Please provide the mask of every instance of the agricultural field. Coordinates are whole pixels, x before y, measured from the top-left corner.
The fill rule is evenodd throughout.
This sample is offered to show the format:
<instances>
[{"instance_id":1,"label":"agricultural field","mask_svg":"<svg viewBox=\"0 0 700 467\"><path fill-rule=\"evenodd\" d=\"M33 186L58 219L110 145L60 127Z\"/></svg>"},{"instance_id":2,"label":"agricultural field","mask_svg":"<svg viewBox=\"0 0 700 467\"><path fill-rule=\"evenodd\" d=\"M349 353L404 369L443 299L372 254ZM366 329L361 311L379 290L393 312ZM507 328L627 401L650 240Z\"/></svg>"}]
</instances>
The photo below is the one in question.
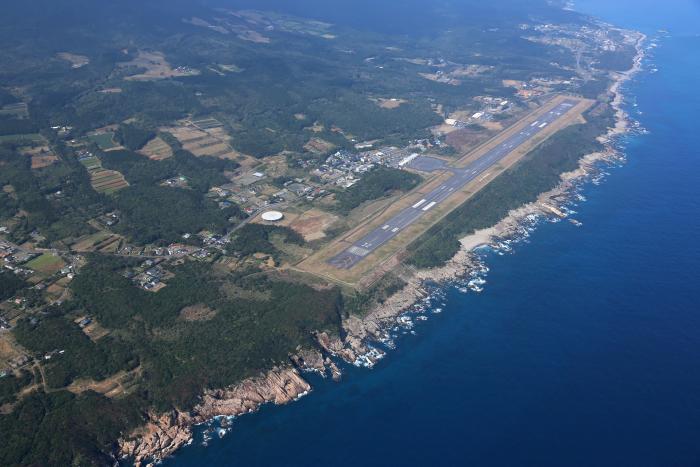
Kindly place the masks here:
<instances>
[{"instance_id":1,"label":"agricultural field","mask_svg":"<svg viewBox=\"0 0 700 467\"><path fill-rule=\"evenodd\" d=\"M137 57L130 61L119 64L125 68L135 68L143 71L125 78L130 81L145 81L158 80L175 77L194 76L201 73L197 70L191 69L188 67L178 67L174 69L166 59L163 53L159 52L152 52L140 50Z\"/></svg>"},{"instance_id":2,"label":"agricultural field","mask_svg":"<svg viewBox=\"0 0 700 467\"><path fill-rule=\"evenodd\" d=\"M59 271L65 264L61 257L49 253L45 253L40 256L33 259L25 264L25 267L31 269L44 276L49 276Z\"/></svg>"},{"instance_id":3,"label":"agricultural field","mask_svg":"<svg viewBox=\"0 0 700 467\"><path fill-rule=\"evenodd\" d=\"M374 99L370 99L374 102L380 107L386 109L394 109L399 107L403 104L407 103L407 101L403 99L395 98L378 98Z\"/></svg>"},{"instance_id":4,"label":"agricultural field","mask_svg":"<svg viewBox=\"0 0 700 467\"><path fill-rule=\"evenodd\" d=\"M318 154L323 154L327 153L332 150L336 147L334 144L320 138L312 138L304 145L304 149L310 152Z\"/></svg>"},{"instance_id":5,"label":"agricultural field","mask_svg":"<svg viewBox=\"0 0 700 467\"><path fill-rule=\"evenodd\" d=\"M40 169L51 165L59 159L50 149L47 145L43 145L39 146L22 148L20 149L22 153L31 158L31 169Z\"/></svg>"},{"instance_id":6,"label":"agricultural field","mask_svg":"<svg viewBox=\"0 0 700 467\"><path fill-rule=\"evenodd\" d=\"M97 144L101 150L105 151L113 149L116 149L120 147L118 143L114 141L114 132L102 132L86 136L86 139L90 142Z\"/></svg>"},{"instance_id":7,"label":"agricultural field","mask_svg":"<svg viewBox=\"0 0 700 467\"><path fill-rule=\"evenodd\" d=\"M129 185L122 174L117 171L104 169L100 167L90 171L91 180L91 184L95 190L101 193L111 194Z\"/></svg>"},{"instance_id":8,"label":"agricultural field","mask_svg":"<svg viewBox=\"0 0 700 467\"><path fill-rule=\"evenodd\" d=\"M0 143L26 144L33 143L40 143L44 142L44 138L40 134L36 133L29 133L27 134L1 135L0 136Z\"/></svg>"},{"instance_id":9,"label":"agricultural field","mask_svg":"<svg viewBox=\"0 0 700 467\"><path fill-rule=\"evenodd\" d=\"M94 318L89 318L85 315L81 315L73 320L74 323L80 325L80 323L85 323L81 327L84 334L85 334L93 341L97 341L101 338L109 334L109 330L100 325ZM86 320L90 322L86 323Z\"/></svg>"},{"instance_id":10,"label":"agricultural field","mask_svg":"<svg viewBox=\"0 0 700 467\"><path fill-rule=\"evenodd\" d=\"M27 118L29 115L27 105L25 102L17 102L19 103L8 104L0 107L0 116L11 116L19 118Z\"/></svg>"},{"instance_id":11,"label":"agricultural field","mask_svg":"<svg viewBox=\"0 0 700 467\"><path fill-rule=\"evenodd\" d=\"M71 279L68 277L62 277L53 283L45 289L46 291L47 298L52 301L58 300L64 297L64 298L71 292L66 292L66 291Z\"/></svg>"},{"instance_id":12,"label":"agricultural field","mask_svg":"<svg viewBox=\"0 0 700 467\"><path fill-rule=\"evenodd\" d=\"M308 242L325 239L327 235L326 231L336 224L339 220L338 216L317 208L312 208L304 211L298 211L290 210L284 212L284 218L274 224L279 226L288 227L300 234ZM264 221L259 217L253 219L253 223L268 224L268 222Z\"/></svg>"},{"instance_id":13,"label":"agricultural field","mask_svg":"<svg viewBox=\"0 0 700 467\"><path fill-rule=\"evenodd\" d=\"M160 137L156 137L151 140L141 149L137 152L149 158L149 159L159 161L171 157L173 154L172 148Z\"/></svg>"},{"instance_id":14,"label":"agricultural field","mask_svg":"<svg viewBox=\"0 0 700 467\"><path fill-rule=\"evenodd\" d=\"M2 333L0 336L0 368L7 368L11 366L12 362L22 358L27 352L17 344L11 333Z\"/></svg>"},{"instance_id":15,"label":"agricultural field","mask_svg":"<svg viewBox=\"0 0 700 467\"><path fill-rule=\"evenodd\" d=\"M96 233L79 238L76 242L71 245L71 250L75 251L84 252L98 251L103 252L114 252L118 246L122 237L105 231L101 231Z\"/></svg>"},{"instance_id":16,"label":"agricultural field","mask_svg":"<svg viewBox=\"0 0 700 467\"><path fill-rule=\"evenodd\" d=\"M108 170L103 168L101 162L96 156L93 155L89 157L81 158L80 161L87 169L90 175L92 188L101 193L111 194L118 190L129 186L128 182L120 172L113 170Z\"/></svg>"},{"instance_id":17,"label":"agricultural field","mask_svg":"<svg viewBox=\"0 0 700 467\"><path fill-rule=\"evenodd\" d=\"M182 120L175 126L161 129L163 131L169 133L177 139L182 144L183 148L196 156L208 156L236 160L240 157L240 154L229 145L230 138L223 126L221 122L213 118L204 118L196 120Z\"/></svg>"},{"instance_id":18,"label":"agricultural field","mask_svg":"<svg viewBox=\"0 0 700 467\"><path fill-rule=\"evenodd\" d=\"M101 163L100 161L96 156L92 155L93 156L82 158L81 157L80 162L89 170L95 169L101 167Z\"/></svg>"},{"instance_id":19,"label":"agricultural field","mask_svg":"<svg viewBox=\"0 0 700 467\"><path fill-rule=\"evenodd\" d=\"M89 58L83 55L80 55L67 52L61 52L56 54L57 58L68 62L71 64L71 68L77 69L82 67L90 63Z\"/></svg>"},{"instance_id":20,"label":"agricultural field","mask_svg":"<svg viewBox=\"0 0 700 467\"><path fill-rule=\"evenodd\" d=\"M209 70L220 75L220 76L224 76L228 73L240 73L244 71L243 69L234 64L216 64L208 67Z\"/></svg>"}]
</instances>

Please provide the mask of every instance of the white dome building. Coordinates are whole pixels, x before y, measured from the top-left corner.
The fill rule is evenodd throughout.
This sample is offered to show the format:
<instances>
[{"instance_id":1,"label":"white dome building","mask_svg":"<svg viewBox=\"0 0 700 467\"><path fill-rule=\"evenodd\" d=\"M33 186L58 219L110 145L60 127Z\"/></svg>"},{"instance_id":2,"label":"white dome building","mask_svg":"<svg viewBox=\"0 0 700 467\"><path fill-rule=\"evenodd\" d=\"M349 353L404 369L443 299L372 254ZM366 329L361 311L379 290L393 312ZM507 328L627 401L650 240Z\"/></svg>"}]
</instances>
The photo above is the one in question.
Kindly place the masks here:
<instances>
[{"instance_id":1,"label":"white dome building","mask_svg":"<svg viewBox=\"0 0 700 467\"><path fill-rule=\"evenodd\" d=\"M282 213L278 211L267 211L262 214L261 217L264 221L271 222L276 222L280 220L284 217L283 213Z\"/></svg>"}]
</instances>

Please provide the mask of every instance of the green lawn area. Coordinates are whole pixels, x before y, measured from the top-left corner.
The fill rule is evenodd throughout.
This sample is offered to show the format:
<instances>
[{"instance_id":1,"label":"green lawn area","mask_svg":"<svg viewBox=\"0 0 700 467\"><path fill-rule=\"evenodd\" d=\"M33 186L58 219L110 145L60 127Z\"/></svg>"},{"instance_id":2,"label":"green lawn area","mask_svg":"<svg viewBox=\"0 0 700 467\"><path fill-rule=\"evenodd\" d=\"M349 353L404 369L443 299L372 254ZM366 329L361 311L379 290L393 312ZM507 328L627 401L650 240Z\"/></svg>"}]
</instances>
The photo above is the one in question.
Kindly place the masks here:
<instances>
[{"instance_id":1,"label":"green lawn area","mask_svg":"<svg viewBox=\"0 0 700 467\"><path fill-rule=\"evenodd\" d=\"M29 134L6 135L0 136L0 143L13 142L19 143L22 142L43 142L43 138L40 134L36 133L31 133Z\"/></svg>"},{"instance_id":2,"label":"green lawn area","mask_svg":"<svg viewBox=\"0 0 700 467\"><path fill-rule=\"evenodd\" d=\"M113 140L114 134L113 132L108 132L100 134L87 136L88 140L97 144L102 150L106 150L117 147L119 145Z\"/></svg>"},{"instance_id":3,"label":"green lawn area","mask_svg":"<svg viewBox=\"0 0 700 467\"><path fill-rule=\"evenodd\" d=\"M61 258L52 254L45 253L40 256L29 261L25 266L35 271L49 275L54 273L61 269L65 264Z\"/></svg>"},{"instance_id":4,"label":"green lawn area","mask_svg":"<svg viewBox=\"0 0 700 467\"><path fill-rule=\"evenodd\" d=\"M88 158L80 161L88 170L101 167L101 163L99 159L98 158L93 156L93 157Z\"/></svg>"}]
</instances>

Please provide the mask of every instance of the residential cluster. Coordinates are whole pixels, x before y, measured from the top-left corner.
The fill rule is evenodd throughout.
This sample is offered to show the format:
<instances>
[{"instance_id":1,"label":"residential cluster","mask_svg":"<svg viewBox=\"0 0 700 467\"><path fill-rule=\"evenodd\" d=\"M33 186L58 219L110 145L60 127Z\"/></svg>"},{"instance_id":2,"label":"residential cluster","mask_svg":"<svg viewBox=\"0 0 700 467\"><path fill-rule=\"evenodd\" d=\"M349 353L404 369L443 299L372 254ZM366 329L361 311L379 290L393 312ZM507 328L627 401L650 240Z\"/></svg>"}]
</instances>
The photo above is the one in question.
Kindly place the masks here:
<instances>
[{"instance_id":1,"label":"residential cluster","mask_svg":"<svg viewBox=\"0 0 700 467\"><path fill-rule=\"evenodd\" d=\"M124 277L128 278L136 285L146 291L157 292L166 286L166 281L174 276L173 273L164 269L161 264L165 260L162 258L148 259L135 268L130 268L123 272Z\"/></svg>"}]
</instances>

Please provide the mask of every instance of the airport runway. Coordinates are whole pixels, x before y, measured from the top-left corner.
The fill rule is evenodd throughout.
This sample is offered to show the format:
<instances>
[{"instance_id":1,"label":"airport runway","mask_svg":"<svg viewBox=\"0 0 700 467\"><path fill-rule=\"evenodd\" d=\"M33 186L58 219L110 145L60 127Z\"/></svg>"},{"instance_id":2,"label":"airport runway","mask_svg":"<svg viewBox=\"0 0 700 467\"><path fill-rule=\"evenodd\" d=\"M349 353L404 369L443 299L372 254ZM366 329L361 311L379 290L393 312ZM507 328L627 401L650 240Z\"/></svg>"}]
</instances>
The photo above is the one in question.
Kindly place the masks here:
<instances>
[{"instance_id":1,"label":"airport runway","mask_svg":"<svg viewBox=\"0 0 700 467\"><path fill-rule=\"evenodd\" d=\"M426 213L449 197L453 192L458 191L471 181L478 178L491 167L504 158L565 114L580 102L571 98L562 102L543 115L539 119L490 150L480 158L463 168L448 167L454 174L441 185L430 192L412 206L404 209L384 224L369 233L342 252L330 259L328 263L340 269L350 269L373 251L394 237Z\"/></svg>"}]
</instances>

